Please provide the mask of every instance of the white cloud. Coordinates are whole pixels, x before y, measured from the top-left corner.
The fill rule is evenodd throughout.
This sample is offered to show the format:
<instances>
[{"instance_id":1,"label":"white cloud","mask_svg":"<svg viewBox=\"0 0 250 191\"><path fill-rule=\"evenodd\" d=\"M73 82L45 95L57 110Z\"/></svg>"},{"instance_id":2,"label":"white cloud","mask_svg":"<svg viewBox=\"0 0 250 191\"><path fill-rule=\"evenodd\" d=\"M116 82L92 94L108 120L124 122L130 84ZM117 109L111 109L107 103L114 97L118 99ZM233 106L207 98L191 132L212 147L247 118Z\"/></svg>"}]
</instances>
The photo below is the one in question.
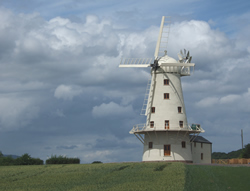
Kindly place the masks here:
<instances>
[{"instance_id":1,"label":"white cloud","mask_svg":"<svg viewBox=\"0 0 250 191\"><path fill-rule=\"evenodd\" d=\"M171 32L169 38L169 47L171 47L170 51L175 57L179 50L185 48L190 51L192 57L193 55L193 60L199 61L200 66L206 64L212 65L210 67L214 65L218 59L222 59L226 60L235 56L238 52L234 50L234 45L233 41L230 41L224 33L218 30L214 30L210 28L210 26L207 22L203 21L192 20L190 21L184 21L180 23L174 23L171 27Z\"/></svg>"},{"instance_id":2,"label":"white cloud","mask_svg":"<svg viewBox=\"0 0 250 191\"><path fill-rule=\"evenodd\" d=\"M215 107L217 108L219 107L222 109L227 110L229 107L231 110L238 111L250 111L250 88L248 88L248 91L241 94L228 94L224 96L220 97L208 97L204 98L199 101L195 103L196 106L202 108L207 108L207 109Z\"/></svg>"},{"instance_id":3,"label":"white cloud","mask_svg":"<svg viewBox=\"0 0 250 191\"><path fill-rule=\"evenodd\" d=\"M68 100L72 100L74 97L79 95L83 92L80 87L75 86L71 86L62 84L63 85L60 85L56 88L54 92L54 96L59 99Z\"/></svg>"},{"instance_id":4,"label":"white cloud","mask_svg":"<svg viewBox=\"0 0 250 191\"><path fill-rule=\"evenodd\" d=\"M134 113L133 109L131 105L127 106L121 106L113 102L111 102L107 104L104 103L98 106L94 106L92 110L92 115L95 117L109 117L113 118L113 116L122 116L126 117L130 116Z\"/></svg>"},{"instance_id":5,"label":"white cloud","mask_svg":"<svg viewBox=\"0 0 250 191\"><path fill-rule=\"evenodd\" d=\"M220 103L223 104L231 104L236 103L240 100L241 96L239 95L227 95L225 96L220 99Z\"/></svg>"},{"instance_id":6,"label":"white cloud","mask_svg":"<svg viewBox=\"0 0 250 191\"><path fill-rule=\"evenodd\" d=\"M219 103L219 99L215 97L207 97L209 98L205 98L196 103L196 106L201 107L212 107L217 104Z\"/></svg>"},{"instance_id":7,"label":"white cloud","mask_svg":"<svg viewBox=\"0 0 250 191\"><path fill-rule=\"evenodd\" d=\"M20 98L14 97L10 95L8 97L4 96L1 95L0 100L0 130L9 130L18 129L27 125L31 123L32 120L38 117L39 111L39 107L34 105L34 100L26 98Z\"/></svg>"},{"instance_id":8,"label":"white cloud","mask_svg":"<svg viewBox=\"0 0 250 191\"><path fill-rule=\"evenodd\" d=\"M151 27L150 27L144 31L129 33L119 33L120 43L120 49L122 57L137 58L142 58L147 57L145 58L150 58L154 57L154 51L156 44L158 32L159 28L153 26Z\"/></svg>"}]
</instances>

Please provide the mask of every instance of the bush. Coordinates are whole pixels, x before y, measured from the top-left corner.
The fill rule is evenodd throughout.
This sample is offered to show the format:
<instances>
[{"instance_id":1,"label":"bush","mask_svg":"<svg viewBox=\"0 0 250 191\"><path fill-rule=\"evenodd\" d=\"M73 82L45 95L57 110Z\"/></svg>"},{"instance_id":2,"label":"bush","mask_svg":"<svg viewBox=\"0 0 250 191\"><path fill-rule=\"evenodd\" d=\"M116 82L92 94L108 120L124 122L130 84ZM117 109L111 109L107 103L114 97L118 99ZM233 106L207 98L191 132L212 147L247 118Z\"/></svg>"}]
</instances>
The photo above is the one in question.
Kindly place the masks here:
<instances>
[{"instance_id":1,"label":"bush","mask_svg":"<svg viewBox=\"0 0 250 191\"><path fill-rule=\"evenodd\" d=\"M103 162L100 161L93 161L92 164L99 164Z\"/></svg>"},{"instance_id":2,"label":"bush","mask_svg":"<svg viewBox=\"0 0 250 191\"><path fill-rule=\"evenodd\" d=\"M60 156L52 155L51 158L50 158L46 160L46 164L80 164L80 159L78 158L67 158L66 156L58 155Z\"/></svg>"},{"instance_id":3,"label":"bush","mask_svg":"<svg viewBox=\"0 0 250 191\"><path fill-rule=\"evenodd\" d=\"M0 166L7 166L14 165L15 158L14 160L12 157L8 156L6 157L0 157Z\"/></svg>"}]
</instances>

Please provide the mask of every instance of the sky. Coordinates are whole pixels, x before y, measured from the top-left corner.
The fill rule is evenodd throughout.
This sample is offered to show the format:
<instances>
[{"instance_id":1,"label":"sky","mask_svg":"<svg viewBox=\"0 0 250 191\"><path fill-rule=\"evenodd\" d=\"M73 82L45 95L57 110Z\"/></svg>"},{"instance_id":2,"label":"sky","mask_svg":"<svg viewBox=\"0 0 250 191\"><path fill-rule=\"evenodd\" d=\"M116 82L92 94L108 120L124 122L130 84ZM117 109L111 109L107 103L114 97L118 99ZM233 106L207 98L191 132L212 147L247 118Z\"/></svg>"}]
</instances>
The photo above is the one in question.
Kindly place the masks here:
<instances>
[{"instance_id":1,"label":"sky","mask_svg":"<svg viewBox=\"0 0 250 191\"><path fill-rule=\"evenodd\" d=\"M213 143L213 152L228 152L241 149L241 128L244 133L244 144L250 143L250 40L249 36L250 26L250 2L245 0L230 1L200 0L155 0L129 0L125 1L115 0L94 0L90 1L62 0L0 0L0 150L5 154L21 155L27 153L33 157L45 160L52 155L61 155L80 158L81 163L90 163L94 161L111 162L142 161L143 144L134 136L128 133L134 125L147 122L145 116L140 115L148 80L150 76L150 69L130 68L119 68L119 64L122 57L131 58L153 57L162 16L171 16L170 34L167 51L169 56L178 59L177 54L181 49L188 49L192 58L192 62L196 64L194 73L190 76L181 78L187 115L189 123L199 123L206 133L200 134Z\"/></svg>"}]
</instances>

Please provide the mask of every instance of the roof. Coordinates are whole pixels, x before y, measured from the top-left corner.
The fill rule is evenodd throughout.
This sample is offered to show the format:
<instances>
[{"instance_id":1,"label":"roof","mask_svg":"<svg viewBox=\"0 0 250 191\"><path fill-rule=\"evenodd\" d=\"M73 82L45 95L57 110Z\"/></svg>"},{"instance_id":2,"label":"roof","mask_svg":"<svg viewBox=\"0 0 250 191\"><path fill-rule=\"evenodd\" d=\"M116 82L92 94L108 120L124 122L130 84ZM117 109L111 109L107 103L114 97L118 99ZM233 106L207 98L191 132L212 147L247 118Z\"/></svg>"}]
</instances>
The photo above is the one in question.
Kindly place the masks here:
<instances>
[{"instance_id":1,"label":"roof","mask_svg":"<svg viewBox=\"0 0 250 191\"><path fill-rule=\"evenodd\" d=\"M159 61L158 62L160 66L161 64L162 63L177 63L177 61L173 58L168 56L168 55L164 55L166 56L161 57Z\"/></svg>"},{"instance_id":2,"label":"roof","mask_svg":"<svg viewBox=\"0 0 250 191\"><path fill-rule=\"evenodd\" d=\"M204 143L212 144L212 142L208 141L208 140L201 136L197 136L189 135L190 137L190 141Z\"/></svg>"}]
</instances>

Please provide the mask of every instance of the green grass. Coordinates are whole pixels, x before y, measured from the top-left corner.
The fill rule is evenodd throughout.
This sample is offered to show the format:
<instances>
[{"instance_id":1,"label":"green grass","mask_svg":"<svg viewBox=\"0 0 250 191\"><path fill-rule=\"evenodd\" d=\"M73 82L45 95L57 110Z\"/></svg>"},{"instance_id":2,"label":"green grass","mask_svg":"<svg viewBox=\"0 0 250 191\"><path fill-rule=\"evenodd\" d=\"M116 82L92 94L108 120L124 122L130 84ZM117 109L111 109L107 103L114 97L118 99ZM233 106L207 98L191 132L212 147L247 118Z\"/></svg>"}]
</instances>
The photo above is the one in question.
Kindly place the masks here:
<instances>
[{"instance_id":1,"label":"green grass","mask_svg":"<svg viewBox=\"0 0 250 191\"><path fill-rule=\"evenodd\" d=\"M59 191L68 190L72 191L83 190L106 190L110 191L135 190L155 190L159 191L164 190L172 190L176 191L189 190L210 190L248 190L250 187L250 183L249 179L250 175L250 167L233 167L213 166L191 165L186 165L182 163L173 163L155 162L153 163L125 163L103 164L57 165L27 166L0 166L0 190L16 191L26 190L39 191L54 190L52 191L61 190Z\"/></svg>"},{"instance_id":2,"label":"green grass","mask_svg":"<svg viewBox=\"0 0 250 191\"><path fill-rule=\"evenodd\" d=\"M216 191L221 191L228 190L233 191L231 190L240 191L246 191L250 190L250 167L238 167L227 165L229 166L216 166L194 165L186 165L186 179L185 190L189 190Z\"/></svg>"}]
</instances>

